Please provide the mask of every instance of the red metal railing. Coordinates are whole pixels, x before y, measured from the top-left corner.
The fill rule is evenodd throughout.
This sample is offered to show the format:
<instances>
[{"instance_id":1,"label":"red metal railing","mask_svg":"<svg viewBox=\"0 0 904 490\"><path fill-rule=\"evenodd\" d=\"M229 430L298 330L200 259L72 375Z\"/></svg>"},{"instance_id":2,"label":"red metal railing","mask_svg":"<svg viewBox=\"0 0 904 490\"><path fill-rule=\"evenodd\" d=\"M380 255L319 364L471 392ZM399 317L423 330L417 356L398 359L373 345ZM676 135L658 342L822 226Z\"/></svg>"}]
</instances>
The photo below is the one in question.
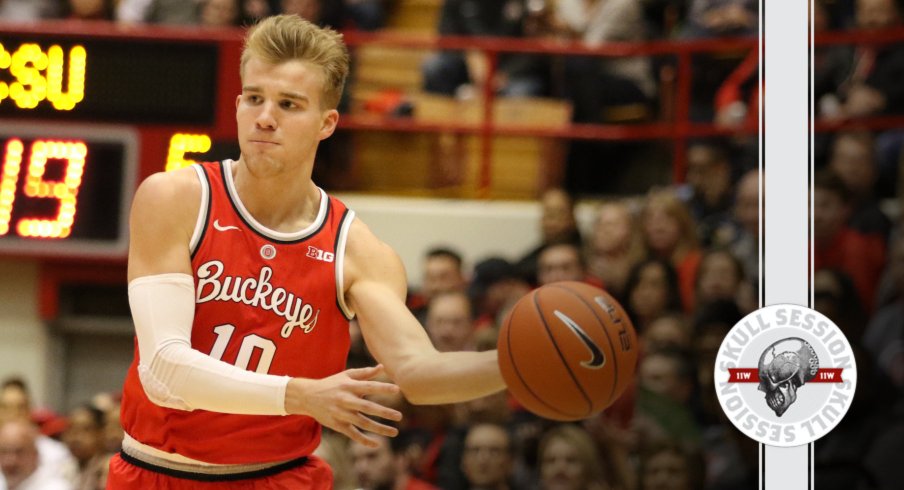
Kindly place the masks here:
<instances>
[{"instance_id":1,"label":"red metal railing","mask_svg":"<svg viewBox=\"0 0 904 490\"><path fill-rule=\"evenodd\" d=\"M342 126L351 129L422 132L444 131L479 135L481 139L479 195L487 196L491 182L491 168L492 140L494 135L531 136L570 139L620 140L671 140L673 159L673 178L677 181L683 180L686 166L685 151L688 139L700 137L757 133L758 125L752 124L737 128L719 127L711 123L694 123L689 120L693 75L691 65L691 56L702 53L735 52L758 49L758 38L729 38L694 40L666 40L634 43L614 42L593 48L576 42L531 39L451 37L415 37L391 33L367 33L351 32L346 34L346 41L351 47L373 45L417 49L477 50L484 53L488 61L487 79L493 79L499 54L517 52L556 55L588 55L605 57L648 56L670 56L675 59L676 73L671 120L662 120L641 124L573 124L559 129L504 126L493 122L492 103L496 95L489 84L485 83L483 93L483 119L479 125L422 123L409 120L353 116L345 116ZM873 32L859 31L821 34L815 38L815 46L848 44L880 45L904 41L904 28ZM854 126L861 128L876 130L904 127L904 116L877 116L850 121L827 122L819 121L812 124L815 131L835 131Z\"/></svg>"}]
</instances>

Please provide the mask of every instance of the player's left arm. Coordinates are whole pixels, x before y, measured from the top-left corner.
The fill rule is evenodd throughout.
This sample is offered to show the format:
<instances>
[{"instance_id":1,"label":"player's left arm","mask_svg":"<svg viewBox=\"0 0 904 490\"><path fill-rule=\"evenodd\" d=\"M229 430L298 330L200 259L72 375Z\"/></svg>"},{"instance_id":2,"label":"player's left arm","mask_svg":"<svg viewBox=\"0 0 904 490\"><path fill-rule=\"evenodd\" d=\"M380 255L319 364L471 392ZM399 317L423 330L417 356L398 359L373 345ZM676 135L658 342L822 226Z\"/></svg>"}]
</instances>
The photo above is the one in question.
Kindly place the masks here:
<instances>
[{"instance_id":1,"label":"player's left arm","mask_svg":"<svg viewBox=\"0 0 904 490\"><path fill-rule=\"evenodd\" d=\"M346 282L346 302L356 314L365 342L376 359L384 365L389 376L399 387L409 401L416 404L442 404L459 402L484 396L506 388L497 363L497 351L440 353L433 346L425 330L405 305L407 282L404 267L397 253L376 237L361 221L356 219L351 227L347 244L344 271Z\"/></svg>"}]
</instances>

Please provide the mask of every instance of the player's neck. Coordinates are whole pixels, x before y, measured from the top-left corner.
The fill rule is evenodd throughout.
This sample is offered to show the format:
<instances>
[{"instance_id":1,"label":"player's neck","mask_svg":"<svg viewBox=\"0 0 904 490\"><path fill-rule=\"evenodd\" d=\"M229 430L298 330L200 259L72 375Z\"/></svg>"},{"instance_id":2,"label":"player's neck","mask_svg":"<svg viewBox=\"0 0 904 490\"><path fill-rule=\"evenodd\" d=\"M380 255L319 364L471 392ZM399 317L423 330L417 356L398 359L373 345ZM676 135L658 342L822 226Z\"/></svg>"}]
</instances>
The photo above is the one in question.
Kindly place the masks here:
<instances>
[{"instance_id":1,"label":"player's neck","mask_svg":"<svg viewBox=\"0 0 904 490\"><path fill-rule=\"evenodd\" d=\"M294 169L291 179L282 174L266 175L252 175L241 161L234 164L232 171L237 194L243 205L259 223L275 231L284 232L292 232L303 229L315 220L321 206L321 193L310 177L310 172L305 173L298 169Z\"/></svg>"}]
</instances>

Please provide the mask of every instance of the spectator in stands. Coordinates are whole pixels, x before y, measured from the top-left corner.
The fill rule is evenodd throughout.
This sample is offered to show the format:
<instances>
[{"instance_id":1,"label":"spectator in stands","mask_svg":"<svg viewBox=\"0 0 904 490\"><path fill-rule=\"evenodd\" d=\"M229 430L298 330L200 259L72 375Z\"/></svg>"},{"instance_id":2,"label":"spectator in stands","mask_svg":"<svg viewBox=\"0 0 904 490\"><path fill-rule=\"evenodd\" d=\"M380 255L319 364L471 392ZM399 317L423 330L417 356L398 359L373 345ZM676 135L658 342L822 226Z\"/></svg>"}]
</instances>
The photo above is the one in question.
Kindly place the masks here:
<instances>
[{"instance_id":1,"label":"spectator in stands","mask_svg":"<svg viewBox=\"0 0 904 490\"><path fill-rule=\"evenodd\" d=\"M548 244L538 255L538 262L537 277L539 286L561 281L589 281L581 249L576 245L569 243ZM601 285L593 281L595 286Z\"/></svg>"},{"instance_id":2,"label":"spectator in stands","mask_svg":"<svg viewBox=\"0 0 904 490\"><path fill-rule=\"evenodd\" d=\"M680 405L688 406L694 391L696 380L695 366L691 357L686 351L668 348L664 348L654 351L646 352L638 364L638 380L641 386L652 392L665 397Z\"/></svg>"},{"instance_id":3,"label":"spectator in stands","mask_svg":"<svg viewBox=\"0 0 904 490\"><path fill-rule=\"evenodd\" d=\"M888 266L891 279L897 285L897 293L893 301L879 310L870 322L863 337L863 345L870 353L877 364L880 371L891 380L900 393L904 394L904 321L904 257L904 239L899 236L891 242ZM869 253L861 250L860 254Z\"/></svg>"},{"instance_id":4,"label":"spectator in stands","mask_svg":"<svg viewBox=\"0 0 904 490\"><path fill-rule=\"evenodd\" d=\"M438 490L434 486L409 474L403 458L399 453L396 440L378 435L374 437L380 444L376 447L368 447L355 441L351 442L350 452L354 471L360 490Z\"/></svg>"},{"instance_id":5,"label":"spectator in stands","mask_svg":"<svg viewBox=\"0 0 904 490\"><path fill-rule=\"evenodd\" d=\"M537 259L542 249L549 244L558 243L571 243L582 247L582 240L577 225L575 214L575 203L573 197L566 190L559 188L553 188L545 191L540 199L541 211L540 227L541 237L541 242L519 260L516 265L518 271L530 284L537 284Z\"/></svg>"},{"instance_id":6,"label":"spectator in stands","mask_svg":"<svg viewBox=\"0 0 904 490\"><path fill-rule=\"evenodd\" d=\"M0 0L0 21L15 23L28 22L33 22L43 19L56 17L58 13L55 10L55 2L48 0Z\"/></svg>"},{"instance_id":7,"label":"spectator in stands","mask_svg":"<svg viewBox=\"0 0 904 490\"><path fill-rule=\"evenodd\" d=\"M648 111L648 103L655 94L655 86L649 57L628 57L568 56L563 59L564 69L562 80L566 97L573 102L575 121L588 123L638 119L643 119ZM555 22L559 36L566 39L575 39L590 47L597 47L613 42L635 42L648 40L647 27L641 2L630 0L560 0L555 3Z\"/></svg>"},{"instance_id":8,"label":"spectator in stands","mask_svg":"<svg viewBox=\"0 0 904 490\"><path fill-rule=\"evenodd\" d=\"M647 197L641 218L644 241L650 256L666 260L675 268L684 311L688 312L692 310L694 303L694 290L697 270L701 257L698 245L695 223L686 205L673 193L667 190L657 190L651 192Z\"/></svg>"},{"instance_id":9,"label":"spectator in stands","mask_svg":"<svg viewBox=\"0 0 904 490\"><path fill-rule=\"evenodd\" d=\"M355 28L366 31L373 31L383 28L386 22L386 9L385 0L343 0L344 9L348 20L352 23Z\"/></svg>"},{"instance_id":10,"label":"spectator in stands","mask_svg":"<svg viewBox=\"0 0 904 490\"><path fill-rule=\"evenodd\" d=\"M864 234L851 228L847 224L850 214L850 193L842 180L830 171L818 172L814 180L814 264L817 271L823 268L836 268L851 276L863 305L871 313L874 309L874 299L885 258L885 244L881 237Z\"/></svg>"},{"instance_id":11,"label":"spectator in stands","mask_svg":"<svg viewBox=\"0 0 904 490\"><path fill-rule=\"evenodd\" d=\"M637 222L627 202L623 201L614 201L600 205L589 237L587 262L589 274L601 281L608 292L618 299L624 299L626 281L631 268L642 260L644 253L642 241Z\"/></svg>"},{"instance_id":12,"label":"spectator in stands","mask_svg":"<svg viewBox=\"0 0 904 490\"><path fill-rule=\"evenodd\" d=\"M651 446L642 452L640 459L640 489L645 490L694 490L703 488L705 469L705 463L698 451L694 449L690 449L676 441L664 441Z\"/></svg>"},{"instance_id":13,"label":"spectator in stands","mask_svg":"<svg viewBox=\"0 0 904 490\"><path fill-rule=\"evenodd\" d=\"M61 438L76 460L79 468L77 490L103 490L106 486L106 476L109 460L112 455L105 450L104 431L105 425L104 412L99 409L88 404L84 404L71 411L68 416L68 426Z\"/></svg>"},{"instance_id":14,"label":"spectator in stands","mask_svg":"<svg viewBox=\"0 0 904 490\"><path fill-rule=\"evenodd\" d=\"M513 467L513 450L510 434L505 427L497 424L481 423L472 426L467 433L461 461L461 466L469 485L467 490L508 490L513 489L511 482Z\"/></svg>"},{"instance_id":15,"label":"spectator in stands","mask_svg":"<svg viewBox=\"0 0 904 490\"><path fill-rule=\"evenodd\" d=\"M876 181L878 174L876 163L875 140L872 134L866 131L858 132L843 132L836 135L831 150L828 166L845 184L851 195L851 214L847 226L866 234L876 234L887 240L891 227L891 223L887 216L881 211L875 196Z\"/></svg>"},{"instance_id":16,"label":"spectator in stands","mask_svg":"<svg viewBox=\"0 0 904 490\"><path fill-rule=\"evenodd\" d=\"M704 304L719 300L737 301L745 282L743 266L740 262L730 251L722 249L713 249L708 251L702 256L697 276L696 293L697 304Z\"/></svg>"},{"instance_id":17,"label":"spectator in stands","mask_svg":"<svg viewBox=\"0 0 904 490\"><path fill-rule=\"evenodd\" d=\"M425 327L436 349L441 352L448 352L466 350L474 350L474 326L471 303L466 293L460 291L441 293L432 298L428 306Z\"/></svg>"},{"instance_id":18,"label":"spectator in stands","mask_svg":"<svg viewBox=\"0 0 904 490\"><path fill-rule=\"evenodd\" d=\"M758 31L759 7L757 0L691 0L684 34L689 37L715 37L749 35L756 35Z\"/></svg>"},{"instance_id":19,"label":"spectator in stands","mask_svg":"<svg viewBox=\"0 0 904 490\"><path fill-rule=\"evenodd\" d=\"M829 268L825 268L815 272L813 281L814 297L814 309L824 314L838 326L849 340L853 342L859 342L862 337L870 318L862 304L854 284L849 276L840 270Z\"/></svg>"},{"instance_id":20,"label":"spectator in stands","mask_svg":"<svg viewBox=\"0 0 904 490\"><path fill-rule=\"evenodd\" d=\"M716 141L701 141L690 144L686 154L687 159L686 188L688 194L685 198L691 212L697 223L697 235L700 242L704 247L711 246L716 228L729 220L732 201L732 165L726 146Z\"/></svg>"},{"instance_id":21,"label":"spectator in stands","mask_svg":"<svg viewBox=\"0 0 904 490\"><path fill-rule=\"evenodd\" d=\"M242 23L241 0L201 0L199 3L199 25L207 27L239 27Z\"/></svg>"},{"instance_id":22,"label":"spectator in stands","mask_svg":"<svg viewBox=\"0 0 904 490\"><path fill-rule=\"evenodd\" d=\"M408 306L419 320L425 321L426 307L430 300L438 294L446 292L465 291L467 283L463 270L463 263L461 255L453 249L444 247L439 247L428 250L426 254L423 265L423 274L420 291L409 295Z\"/></svg>"},{"instance_id":23,"label":"spectator in stands","mask_svg":"<svg viewBox=\"0 0 904 490\"><path fill-rule=\"evenodd\" d=\"M322 433L320 443L313 454L324 459L333 471L333 490L354 490L359 488L358 482L353 470L353 461L350 449L351 441L341 434L329 429L325 429Z\"/></svg>"},{"instance_id":24,"label":"spectator in stands","mask_svg":"<svg viewBox=\"0 0 904 490\"><path fill-rule=\"evenodd\" d=\"M638 263L631 271L627 280L624 306L638 332L642 334L646 327L655 320L666 313L681 311L681 303L676 274L673 267L667 262L660 259L651 258Z\"/></svg>"},{"instance_id":25,"label":"spectator in stands","mask_svg":"<svg viewBox=\"0 0 904 490\"><path fill-rule=\"evenodd\" d=\"M67 0L63 5L61 16L63 18L73 20L94 20L111 21L115 19L116 4L116 0Z\"/></svg>"},{"instance_id":26,"label":"spectator in stands","mask_svg":"<svg viewBox=\"0 0 904 490\"><path fill-rule=\"evenodd\" d=\"M41 437L37 428L25 419L17 418L0 423L0 469L5 482L5 487L9 490L69 490L73 488L71 484L57 473L39 465L39 452L36 441Z\"/></svg>"},{"instance_id":27,"label":"spectator in stands","mask_svg":"<svg viewBox=\"0 0 904 490\"><path fill-rule=\"evenodd\" d=\"M127 23L171 24L194 25L198 23L198 9L195 1L175 0L119 0L116 16L117 20Z\"/></svg>"},{"instance_id":28,"label":"spectator in stands","mask_svg":"<svg viewBox=\"0 0 904 490\"><path fill-rule=\"evenodd\" d=\"M443 51L427 59L423 66L424 91L453 96L465 85L479 86L489 82L499 94L506 96L539 96L548 91L548 67L544 59L535 55L525 54L503 54L499 56L496 76L491 80L486 80L487 70L484 61L476 54L457 51ZM495 36L519 38L525 36L524 23L527 12L525 0L445 0L440 15L439 34L446 36Z\"/></svg>"},{"instance_id":29,"label":"spectator in stands","mask_svg":"<svg viewBox=\"0 0 904 490\"><path fill-rule=\"evenodd\" d=\"M665 349L691 350L692 346L692 336L691 327L683 315L676 313L670 313L659 317L650 323L640 335L641 353L654 352Z\"/></svg>"},{"instance_id":30,"label":"spectator in stands","mask_svg":"<svg viewBox=\"0 0 904 490\"><path fill-rule=\"evenodd\" d=\"M242 25L249 25L268 16L278 13L280 10L279 0L242 0L241 7L243 21Z\"/></svg>"},{"instance_id":31,"label":"spectator in stands","mask_svg":"<svg viewBox=\"0 0 904 490\"><path fill-rule=\"evenodd\" d=\"M503 258L491 257L478 262L475 266L468 292L477 313L475 328L479 330L497 325L505 313L514 303L531 290L531 286L525 281L512 264Z\"/></svg>"},{"instance_id":32,"label":"spectator in stands","mask_svg":"<svg viewBox=\"0 0 904 490\"><path fill-rule=\"evenodd\" d=\"M602 490L619 487L614 485L612 475L604 475L603 460L592 438L579 426L568 424L562 424L547 432L540 441L538 453L538 461L541 490Z\"/></svg>"},{"instance_id":33,"label":"spectator in stands","mask_svg":"<svg viewBox=\"0 0 904 490\"><path fill-rule=\"evenodd\" d=\"M887 113L901 113L904 109L904 89L900 82L900 74L904 68L904 49L898 44L873 45L863 44L849 48L845 55L833 57L831 61L835 66L823 66L824 71L840 73L833 78L843 82L834 88L834 92L822 96L818 103L820 117L832 119L847 119ZM901 15L896 0L856 0L856 24L858 28L868 31L885 29L901 25Z\"/></svg>"},{"instance_id":34,"label":"spectator in stands","mask_svg":"<svg viewBox=\"0 0 904 490\"><path fill-rule=\"evenodd\" d=\"M48 473L60 478L71 484L75 482L77 471L77 463L64 444L42 434L38 431L35 442L39 456L38 466L41 473ZM32 426L32 404L28 387L23 379L15 377L4 380L0 388L0 423L22 421ZM21 430L14 430L21 435ZM2 481L0 481L0 488L2 488Z\"/></svg>"},{"instance_id":35,"label":"spectator in stands","mask_svg":"<svg viewBox=\"0 0 904 490\"><path fill-rule=\"evenodd\" d=\"M744 275L751 283L757 283L759 276L759 198L759 170L750 170L739 179L736 188L731 220L722 224L716 231L713 237L713 246L727 248L736 257L740 260L744 267Z\"/></svg>"}]
</instances>

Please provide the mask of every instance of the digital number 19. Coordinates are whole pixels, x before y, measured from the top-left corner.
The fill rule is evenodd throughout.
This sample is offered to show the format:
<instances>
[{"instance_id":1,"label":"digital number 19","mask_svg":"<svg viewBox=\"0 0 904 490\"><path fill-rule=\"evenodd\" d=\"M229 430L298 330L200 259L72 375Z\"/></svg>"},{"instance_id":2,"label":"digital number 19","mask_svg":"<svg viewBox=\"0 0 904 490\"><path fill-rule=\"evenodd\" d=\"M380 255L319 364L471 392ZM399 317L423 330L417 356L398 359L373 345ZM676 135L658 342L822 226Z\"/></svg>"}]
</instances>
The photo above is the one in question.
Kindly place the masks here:
<instances>
[{"instance_id":1,"label":"digital number 19","mask_svg":"<svg viewBox=\"0 0 904 490\"><path fill-rule=\"evenodd\" d=\"M6 143L3 154L2 168L0 166L0 236L8 235L10 228L13 210L16 204L16 189L22 169L22 163L27 157L27 170L23 185L22 194L29 198L55 199L59 201L59 206L55 217L50 219L24 216L18 219L15 230L19 236L59 239L69 236L75 219L78 191L81 185L88 150L84 141L55 141L42 139L33 141L26 152L24 143L16 137ZM61 160L66 163L60 181L45 180L45 173L48 160Z\"/></svg>"}]
</instances>

